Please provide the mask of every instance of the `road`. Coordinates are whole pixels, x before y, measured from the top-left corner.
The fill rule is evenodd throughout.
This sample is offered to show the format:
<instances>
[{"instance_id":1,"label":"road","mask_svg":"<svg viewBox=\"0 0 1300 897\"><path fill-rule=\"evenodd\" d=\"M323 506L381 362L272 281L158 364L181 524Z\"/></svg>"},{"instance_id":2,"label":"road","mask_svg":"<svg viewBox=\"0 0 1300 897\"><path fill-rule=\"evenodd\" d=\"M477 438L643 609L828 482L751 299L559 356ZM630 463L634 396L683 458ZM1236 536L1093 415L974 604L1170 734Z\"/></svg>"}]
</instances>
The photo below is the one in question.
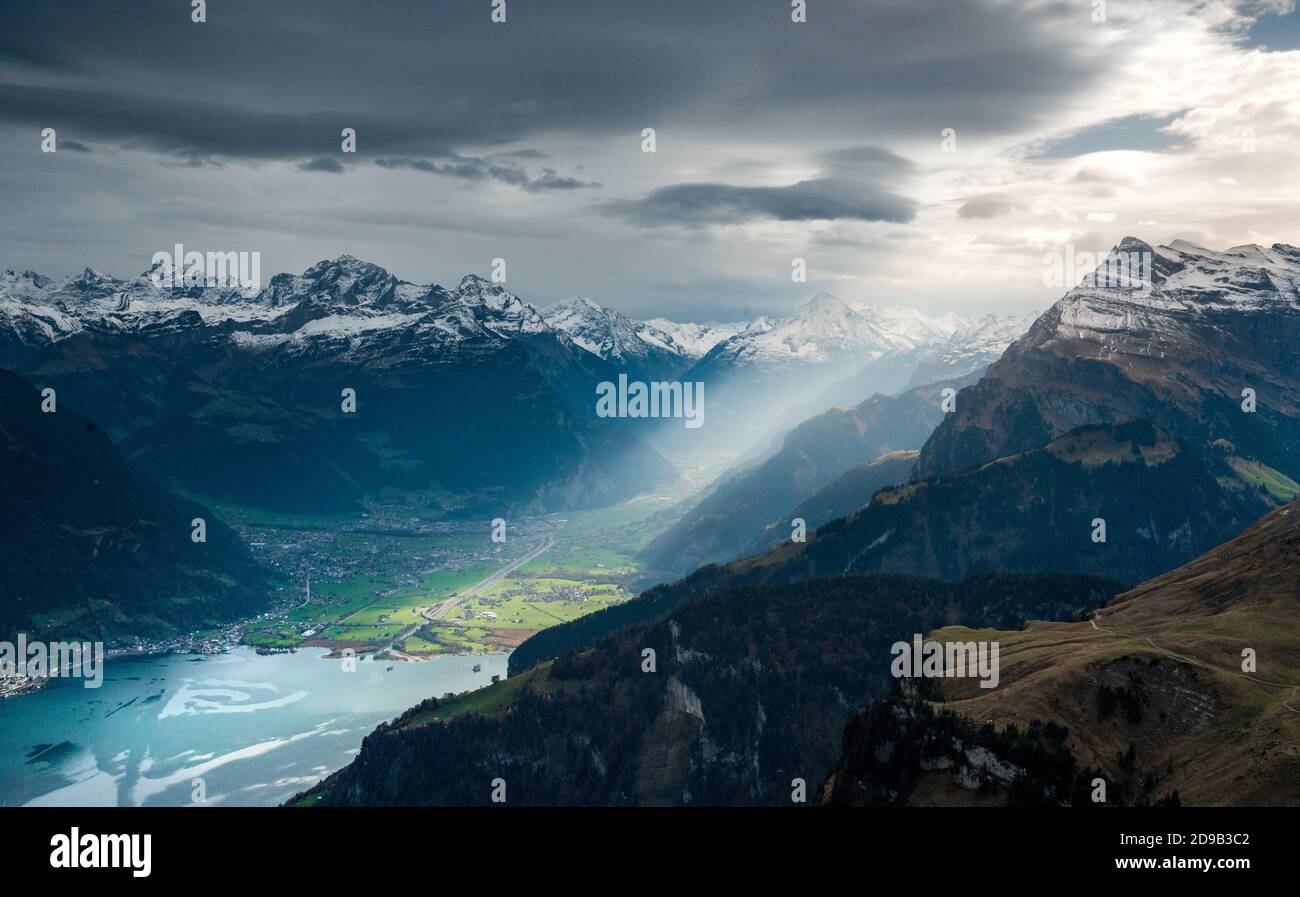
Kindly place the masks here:
<instances>
[{"instance_id":1,"label":"road","mask_svg":"<svg viewBox=\"0 0 1300 897\"><path fill-rule=\"evenodd\" d=\"M535 559L555 545L554 538L548 538L541 545L524 556L508 564L474 585L453 595L433 608L421 608L420 613L428 622L436 622L444 620L452 610L466 600L475 597L486 589L498 583L519 568Z\"/></svg>"}]
</instances>

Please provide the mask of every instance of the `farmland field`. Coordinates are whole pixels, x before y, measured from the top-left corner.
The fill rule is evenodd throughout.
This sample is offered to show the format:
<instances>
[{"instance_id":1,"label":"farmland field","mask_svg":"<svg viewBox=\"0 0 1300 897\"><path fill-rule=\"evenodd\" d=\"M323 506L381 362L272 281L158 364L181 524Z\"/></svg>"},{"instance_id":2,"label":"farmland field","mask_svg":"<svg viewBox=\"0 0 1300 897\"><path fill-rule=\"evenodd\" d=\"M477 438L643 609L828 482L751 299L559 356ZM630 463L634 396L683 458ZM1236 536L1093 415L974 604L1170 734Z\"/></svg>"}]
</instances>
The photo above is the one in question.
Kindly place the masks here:
<instances>
[{"instance_id":1,"label":"farmland field","mask_svg":"<svg viewBox=\"0 0 1300 897\"><path fill-rule=\"evenodd\" d=\"M286 609L247 628L245 642L268 651L314 646L382 653L407 660L446 654L483 653L512 649L534 632L630 599L639 574L634 554L656 533L665 502L646 498L609 508L509 521L505 544L494 543L486 521L439 522L433 533L402 517L372 510L363 524L340 528L336 521L257 517L242 521L248 541L288 579ZM545 551L496 582L477 590L477 584L544 545ZM454 597L458 600L435 616L438 607Z\"/></svg>"}]
</instances>

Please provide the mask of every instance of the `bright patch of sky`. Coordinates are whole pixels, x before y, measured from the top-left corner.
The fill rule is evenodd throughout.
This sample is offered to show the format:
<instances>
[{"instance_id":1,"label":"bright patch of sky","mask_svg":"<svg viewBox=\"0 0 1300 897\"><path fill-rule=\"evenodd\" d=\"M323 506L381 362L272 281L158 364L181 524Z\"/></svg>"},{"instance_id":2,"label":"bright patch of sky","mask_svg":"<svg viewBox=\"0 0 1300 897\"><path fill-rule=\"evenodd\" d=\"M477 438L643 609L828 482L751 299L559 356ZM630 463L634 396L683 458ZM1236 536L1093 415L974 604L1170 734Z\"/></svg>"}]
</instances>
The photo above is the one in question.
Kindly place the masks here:
<instances>
[{"instance_id":1,"label":"bright patch of sky","mask_svg":"<svg viewBox=\"0 0 1300 897\"><path fill-rule=\"evenodd\" d=\"M1261 48L1274 51L1300 50L1300 15L1292 5L1291 11L1260 15L1256 22L1250 26L1245 46L1252 48Z\"/></svg>"},{"instance_id":2,"label":"bright patch of sky","mask_svg":"<svg viewBox=\"0 0 1300 897\"><path fill-rule=\"evenodd\" d=\"M1162 152L1178 148L1180 142L1164 130L1177 116L1157 116L1135 115L1121 118L1084 128L1070 135L1046 140L1029 154L1028 158L1039 160L1062 160L1094 153L1127 150Z\"/></svg>"}]
</instances>

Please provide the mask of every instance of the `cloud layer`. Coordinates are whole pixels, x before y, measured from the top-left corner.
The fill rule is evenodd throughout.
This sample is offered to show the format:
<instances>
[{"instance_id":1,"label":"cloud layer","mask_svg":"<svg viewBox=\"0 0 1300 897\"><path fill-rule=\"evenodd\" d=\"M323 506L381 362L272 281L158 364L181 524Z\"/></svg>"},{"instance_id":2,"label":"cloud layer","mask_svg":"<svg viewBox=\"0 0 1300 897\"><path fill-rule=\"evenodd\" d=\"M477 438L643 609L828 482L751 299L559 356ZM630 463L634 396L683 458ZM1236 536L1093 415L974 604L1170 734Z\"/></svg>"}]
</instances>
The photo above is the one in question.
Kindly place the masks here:
<instances>
[{"instance_id":1,"label":"cloud layer","mask_svg":"<svg viewBox=\"0 0 1300 897\"><path fill-rule=\"evenodd\" d=\"M1039 275L1042 252L1068 241L1098 251L1129 232L1157 241L1181 236L1213 244L1300 239L1295 211L1300 120L1300 53L1288 46L1296 17L1291 0L1132 0L1108 4L1106 22L1094 21L1092 4L1067 0L816 0L804 25L791 22L787 4L729 0L612 4L595 0L509 2L507 24L492 24L489 4L398 0L378 6L342 0L222 0L199 25L173 0L87 0L73 5L11 0L0 9L0 181L2 265L61 274L88 264L119 274L137 274L154 251L175 243L261 251L268 269L299 270L322 256L351 251L419 279L451 281L507 257L515 289L540 303L581 292L637 315L735 317L743 311L786 311L820 288L854 299L912 302L934 310L1020 309L1052 300ZM795 289L787 275L791 257L807 257L811 283ZM43 128L58 130L59 153L39 152ZM657 129L657 153L641 153L641 130ZM342 129L356 130L356 153L341 151Z\"/></svg>"}]
</instances>

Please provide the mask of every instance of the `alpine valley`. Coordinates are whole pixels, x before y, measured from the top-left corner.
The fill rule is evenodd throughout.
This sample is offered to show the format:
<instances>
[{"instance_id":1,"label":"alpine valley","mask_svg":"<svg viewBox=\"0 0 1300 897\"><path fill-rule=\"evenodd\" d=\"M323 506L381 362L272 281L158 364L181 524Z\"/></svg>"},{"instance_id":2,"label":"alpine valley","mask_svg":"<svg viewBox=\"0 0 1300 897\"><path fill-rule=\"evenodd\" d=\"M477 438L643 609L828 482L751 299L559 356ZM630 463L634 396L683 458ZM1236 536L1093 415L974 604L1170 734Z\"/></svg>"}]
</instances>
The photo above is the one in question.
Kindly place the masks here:
<instances>
[{"instance_id":1,"label":"alpine valley","mask_svg":"<svg viewBox=\"0 0 1300 897\"><path fill-rule=\"evenodd\" d=\"M987 323L841 302L823 294L786 319L723 324L633 320L583 297L536 309L495 282L468 275L453 289L409 283L370 263L342 255L297 275L277 274L264 288L176 285L162 262L134 279L121 280L89 269L57 281L30 271L0 273L0 365L11 369L3 412L11 450L33 468L23 477L11 463L4 485L14 507L40 508L23 522L23 533L50 552L82 532L84 561L36 584L16 579L2 619L7 630L54 631L75 621L80 633L145 636L214 625L264 608L270 589L302 590L312 571L339 573L355 564L322 560L274 580L223 527L222 518L280 522L299 532L350 520L358 527L377 509L400 505L401 526L426 528L434 521L512 519L525 532L548 515L610 507L648 495L678 499L694 491L660 449L690 472L710 450L708 442L681 443L682 427L596 416L598 385L626 375L634 380L704 382L720 390L754 372L774 372L815 386L891 352L899 369L920 369L938 357L961 357L964 370L989 355ZM108 515L104 494L80 488L63 472L61 454L22 447L44 434L31 421L83 420L98 463L113 465L120 506ZM921 408L905 433L831 451L814 478L800 477L772 500L767 518L854 464L893 446L916 448L938 419L932 403L907 399ZM334 631L330 645L380 648L401 630ZM197 516L213 523L205 560L176 553ZM282 630L263 640L278 649L303 643ZM46 481L66 489L64 501L42 501ZM682 513L676 510L655 518L656 533ZM861 401L871 393L867 383L845 387ZM158 507L158 513L127 513L133 502ZM726 412L706 429L724 430ZM585 562L598 581L602 562ZM371 602L380 588L361 586ZM710 409L726 405L709 393Z\"/></svg>"},{"instance_id":2,"label":"alpine valley","mask_svg":"<svg viewBox=\"0 0 1300 897\"><path fill-rule=\"evenodd\" d=\"M429 700L368 737L356 762L299 797L301 804L469 804L489 802L488 779L503 774L525 804L789 804L792 778L822 783L817 800L829 803L1089 804L1088 788L1098 774L1112 783L1111 804L1296 802L1293 698L1297 652L1289 579L1297 573L1289 526L1299 508L1300 250L1284 245L1209 250L1184 242L1155 247L1128 237L1115 250L1151 254L1152 282L1072 288L983 370L948 371L956 405L936 413L935 387L908 387L913 370L890 391L810 418L724 476L646 549L652 563L719 561L621 604L536 634L511 654L510 678L471 695ZM1002 638L1012 682L984 693L975 683L901 688L889 673L891 643L929 632L964 642ZM746 330L714 347L694 370L732 365L754 377L786 361L764 338L779 327ZM819 296L800 315L857 333L858 313ZM1265 778L1213 773L1252 750ZM1270 657L1268 670L1239 675L1243 646ZM792 537L795 516L821 523L804 541Z\"/></svg>"},{"instance_id":3,"label":"alpine valley","mask_svg":"<svg viewBox=\"0 0 1300 897\"><path fill-rule=\"evenodd\" d=\"M1290 626L1275 590L1292 561L1283 551L1239 594L1194 607L1174 630L1164 609L1195 582L1223 596L1266 532L1281 534L1300 494L1300 250L1283 245L1215 250L1126 238L1115 251L1152 258L1150 282L1074 287L1038 317L941 315L814 295L785 318L693 323L633 319L584 297L535 308L498 283L468 275L454 289L404 282L378 266L344 255L253 289L157 286L152 271L125 281L87 270L57 282L30 272L0 274L0 326L7 502L27 511L9 543L16 556L81 556L56 578L13 580L0 628L146 635L198 629L263 613L276 589L304 600L255 629L260 647L343 646L398 660L512 647L504 680L428 699L369 735L354 761L293 799L297 804L475 804L489 801L485 782L504 774L522 804L784 804L797 778L823 803L929 802L1080 803L1083 783L1103 769L1119 803L1226 802L1260 796L1241 782L1201 788L1204 767L1232 749L1204 719L1229 718L1267 748L1284 711L1204 672L1249 632ZM955 627L1005 634L1010 684L987 695L899 687L889 674L890 644ZM622 379L702 385L708 424L596 416L598 385ZM309 579L322 565L265 567L264 558L341 526L365 549L360 559L331 556L315 597ZM1269 635L1269 684L1286 685L1295 646ZM1041 660L1058 634L1078 646L1068 665ZM411 562L387 579L364 565L396 552ZM1290 757L1282 750L1267 765L1286 801ZM378 549L376 521L397 506L404 521ZM252 531L276 533L270 555L248 553ZM1048 669L1057 704L1025 685ZM515 539L500 555L492 519L508 521ZM188 538L195 517L209 521L201 555ZM438 539L471 546L448 567ZM1147 632L1155 653L1133 646Z\"/></svg>"},{"instance_id":4,"label":"alpine valley","mask_svg":"<svg viewBox=\"0 0 1300 897\"><path fill-rule=\"evenodd\" d=\"M125 867L110 849L136 830L158 834L152 877L185 889L233 830L231 813L172 813L173 807L239 807L238 857L264 881L428 882L530 845L510 835L542 829L564 845L517 871L529 887L569 886L599 858L624 866L698 846L729 884L836 856L949 882L972 869L1026 882L1142 868L1286 871L1291 835L1262 807L1300 804L1300 0L709 0L143 2L0 0L0 809L41 807L0 839L0 867ZM1054 822L992 808L1053 807ZM892 810L926 806L921 826Z\"/></svg>"}]
</instances>

